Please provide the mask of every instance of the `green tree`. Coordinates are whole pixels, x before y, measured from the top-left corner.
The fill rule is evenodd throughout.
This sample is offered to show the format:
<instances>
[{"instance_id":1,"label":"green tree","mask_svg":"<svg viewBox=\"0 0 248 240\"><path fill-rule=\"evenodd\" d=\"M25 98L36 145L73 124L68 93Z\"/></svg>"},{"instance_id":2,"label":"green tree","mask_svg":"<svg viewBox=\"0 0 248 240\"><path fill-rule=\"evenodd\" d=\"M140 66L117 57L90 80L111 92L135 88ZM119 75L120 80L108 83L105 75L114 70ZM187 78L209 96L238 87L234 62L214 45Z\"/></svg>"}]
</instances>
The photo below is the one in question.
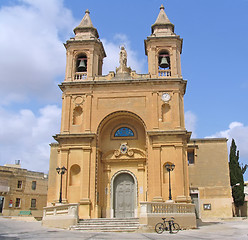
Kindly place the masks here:
<instances>
[{"instance_id":1,"label":"green tree","mask_svg":"<svg viewBox=\"0 0 248 240\"><path fill-rule=\"evenodd\" d=\"M242 170L239 164L239 151L237 151L237 147L233 138L230 149L229 162L230 175L230 179L232 190L232 196L236 207L242 206L244 203L244 196L245 198L244 189L244 182Z\"/></svg>"}]
</instances>

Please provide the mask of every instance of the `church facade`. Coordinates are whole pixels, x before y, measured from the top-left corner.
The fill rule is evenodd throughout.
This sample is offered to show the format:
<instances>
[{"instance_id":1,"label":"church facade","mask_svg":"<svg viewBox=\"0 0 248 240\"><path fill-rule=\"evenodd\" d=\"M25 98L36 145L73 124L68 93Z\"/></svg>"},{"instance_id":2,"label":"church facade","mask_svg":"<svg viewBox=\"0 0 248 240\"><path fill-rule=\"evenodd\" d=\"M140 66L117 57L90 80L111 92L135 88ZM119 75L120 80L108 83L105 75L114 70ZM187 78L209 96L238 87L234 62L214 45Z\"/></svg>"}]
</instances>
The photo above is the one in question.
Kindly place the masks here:
<instances>
[{"instance_id":1,"label":"church facade","mask_svg":"<svg viewBox=\"0 0 248 240\"><path fill-rule=\"evenodd\" d=\"M145 51L148 61L148 74L138 74L127 65L127 52L123 46L120 50L119 67L107 75L102 75L103 60L106 56L103 45L99 38L98 31L93 25L87 10L80 24L74 30L75 36L65 43L67 61L65 80L59 87L62 91L62 107L61 132L54 137L57 143L51 144L51 153L49 175L48 200L48 206L56 206L59 201L61 187L62 204L78 204L78 218L123 218L148 216L148 208L151 214L160 213L164 216L169 205L182 206L195 216L200 218L219 217L231 217L231 197L226 139L191 139L191 132L186 131L184 117L184 96L186 89L187 81L182 78L180 55L182 51L182 39L174 31L174 26L169 20L162 5L159 14L155 22L152 26L152 33L145 41ZM66 167L65 175L61 176L56 172L56 167Z\"/></svg>"}]
</instances>

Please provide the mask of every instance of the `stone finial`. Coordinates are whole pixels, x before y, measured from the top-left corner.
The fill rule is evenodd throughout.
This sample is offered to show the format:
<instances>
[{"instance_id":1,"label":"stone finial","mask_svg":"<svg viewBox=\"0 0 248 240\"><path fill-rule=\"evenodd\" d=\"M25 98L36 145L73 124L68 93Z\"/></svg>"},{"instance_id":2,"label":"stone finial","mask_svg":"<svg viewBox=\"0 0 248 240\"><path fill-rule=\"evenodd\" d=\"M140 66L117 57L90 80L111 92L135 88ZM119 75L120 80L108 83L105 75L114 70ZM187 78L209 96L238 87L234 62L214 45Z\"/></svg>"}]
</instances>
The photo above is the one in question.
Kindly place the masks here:
<instances>
[{"instance_id":1,"label":"stone finial","mask_svg":"<svg viewBox=\"0 0 248 240\"><path fill-rule=\"evenodd\" d=\"M173 35L174 33L174 25L171 23L164 10L165 9L163 5L163 3L160 7L160 11L157 18L155 22L152 26L152 34L154 34L156 36L164 36Z\"/></svg>"},{"instance_id":2,"label":"stone finial","mask_svg":"<svg viewBox=\"0 0 248 240\"><path fill-rule=\"evenodd\" d=\"M90 15L90 11L87 9L83 18L79 25L74 29L74 34L75 32L76 37L81 38L90 38L88 39L95 38L99 38L99 36L97 30L93 25L89 13Z\"/></svg>"}]
</instances>

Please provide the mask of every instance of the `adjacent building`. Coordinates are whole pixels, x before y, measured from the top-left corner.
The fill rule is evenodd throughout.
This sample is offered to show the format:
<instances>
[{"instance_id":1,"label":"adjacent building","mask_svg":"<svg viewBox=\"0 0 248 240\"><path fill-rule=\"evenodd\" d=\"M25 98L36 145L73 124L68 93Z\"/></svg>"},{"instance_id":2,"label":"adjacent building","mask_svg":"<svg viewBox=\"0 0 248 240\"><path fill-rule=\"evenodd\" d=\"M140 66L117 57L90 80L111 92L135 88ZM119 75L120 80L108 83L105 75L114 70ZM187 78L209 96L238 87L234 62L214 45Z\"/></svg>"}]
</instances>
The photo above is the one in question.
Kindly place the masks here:
<instances>
[{"instance_id":1,"label":"adjacent building","mask_svg":"<svg viewBox=\"0 0 248 240\"><path fill-rule=\"evenodd\" d=\"M0 213L4 216L25 216L42 217L43 207L46 206L47 199L47 195L48 181L47 177L44 173L31 171L21 168L19 160L16 164L8 164L4 166L0 166Z\"/></svg>"}]
</instances>

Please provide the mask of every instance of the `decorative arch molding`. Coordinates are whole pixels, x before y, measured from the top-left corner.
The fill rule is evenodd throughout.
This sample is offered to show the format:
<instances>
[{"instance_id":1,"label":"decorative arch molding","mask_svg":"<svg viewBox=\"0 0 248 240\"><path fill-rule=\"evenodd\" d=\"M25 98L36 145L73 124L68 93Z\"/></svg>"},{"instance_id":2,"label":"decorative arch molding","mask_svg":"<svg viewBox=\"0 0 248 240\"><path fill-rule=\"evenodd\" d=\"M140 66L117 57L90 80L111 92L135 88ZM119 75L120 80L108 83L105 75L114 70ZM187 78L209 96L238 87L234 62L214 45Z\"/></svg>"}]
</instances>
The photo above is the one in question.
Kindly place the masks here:
<instances>
[{"instance_id":1,"label":"decorative arch molding","mask_svg":"<svg viewBox=\"0 0 248 240\"><path fill-rule=\"evenodd\" d=\"M145 123L143 119L141 117L134 113L129 111L115 111L105 116L100 122L97 129L96 134L96 149L97 147L95 165L96 166L95 178L95 201L98 202L97 197L96 197L98 194L98 162L100 161L100 157L101 153L99 150L99 145L100 133L104 126L110 121L115 118L123 116L124 117L130 116L130 117L135 119L139 122L141 123L141 124L144 128L145 132L147 132L147 128ZM110 216L113 217L113 205L111 205L111 211ZM113 204L113 197L111 193L111 200L110 198L111 204ZM136 206L135 211L135 216L137 216L137 206ZM147 144L147 133L146 135L146 146ZM137 180L135 177L136 181L136 189L137 187ZM133 174L131 174L131 176L136 176ZM137 205L137 198L136 200L136 205ZM124 171L128 171L128 172L130 171L126 170Z\"/></svg>"},{"instance_id":2,"label":"decorative arch molding","mask_svg":"<svg viewBox=\"0 0 248 240\"><path fill-rule=\"evenodd\" d=\"M129 170L119 170L111 177L110 192L110 214L111 218L114 218L114 182L117 176L119 176L121 174L128 174L133 177L134 183L135 194L134 197L134 217L137 217L138 215L138 211L137 213L138 207L138 182L136 177L134 173Z\"/></svg>"},{"instance_id":3,"label":"decorative arch molding","mask_svg":"<svg viewBox=\"0 0 248 240\"><path fill-rule=\"evenodd\" d=\"M146 125L142 118L136 114L132 112L128 111L118 111L111 113L104 117L99 124L97 130L97 136L99 136L99 134L104 125L108 123L108 121L109 121L116 117L123 116L129 116L134 118L141 122L145 130L147 129ZM99 143L99 138L98 141Z\"/></svg>"}]
</instances>

